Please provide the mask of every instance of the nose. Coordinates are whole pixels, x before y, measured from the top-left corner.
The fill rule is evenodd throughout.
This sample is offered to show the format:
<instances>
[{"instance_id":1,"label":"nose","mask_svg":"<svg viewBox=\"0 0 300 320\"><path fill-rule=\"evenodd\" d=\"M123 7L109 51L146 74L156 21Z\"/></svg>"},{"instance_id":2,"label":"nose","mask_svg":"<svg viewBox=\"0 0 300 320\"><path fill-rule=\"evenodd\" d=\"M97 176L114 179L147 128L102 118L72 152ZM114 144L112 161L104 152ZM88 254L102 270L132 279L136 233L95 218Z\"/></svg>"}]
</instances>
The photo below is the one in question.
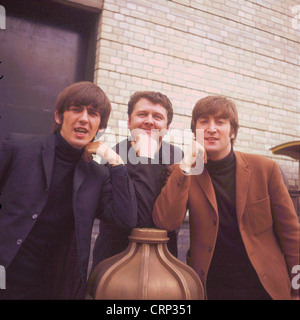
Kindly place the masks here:
<instances>
[{"instance_id":1,"label":"nose","mask_svg":"<svg viewBox=\"0 0 300 320\"><path fill-rule=\"evenodd\" d=\"M84 109L80 114L79 121L82 122L88 122L88 113L87 109Z\"/></svg>"},{"instance_id":2,"label":"nose","mask_svg":"<svg viewBox=\"0 0 300 320\"><path fill-rule=\"evenodd\" d=\"M151 114L150 114L146 117L145 122L145 124L148 125L153 126L154 125L153 118Z\"/></svg>"},{"instance_id":3,"label":"nose","mask_svg":"<svg viewBox=\"0 0 300 320\"><path fill-rule=\"evenodd\" d=\"M217 131L216 129L215 122L212 120L210 120L208 125L207 132L212 134L216 132Z\"/></svg>"}]
</instances>

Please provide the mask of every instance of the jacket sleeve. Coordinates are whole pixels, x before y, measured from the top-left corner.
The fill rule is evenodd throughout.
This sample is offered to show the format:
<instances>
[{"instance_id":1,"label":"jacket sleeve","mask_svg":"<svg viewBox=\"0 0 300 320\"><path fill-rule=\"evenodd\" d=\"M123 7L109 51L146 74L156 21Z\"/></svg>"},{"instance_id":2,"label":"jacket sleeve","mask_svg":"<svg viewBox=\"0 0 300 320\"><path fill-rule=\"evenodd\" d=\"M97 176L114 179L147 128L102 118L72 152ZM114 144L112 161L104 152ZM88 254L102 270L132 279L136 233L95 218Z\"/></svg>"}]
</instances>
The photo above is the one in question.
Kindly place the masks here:
<instances>
[{"instance_id":1,"label":"jacket sleeve","mask_svg":"<svg viewBox=\"0 0 300 320\"><path fill-rule=\"evenodd\" d=\"M275 162L273 170L269 183L269 190L273 219L276 232L286 263L291 280L291 282L296 275L292 272L293 267L300 265L299 257L300 247L300 225L291 199L287 189L281 177L281 173L278 166ZM292 289L292 294L299 295L299 290Z\"/></svg>"},{"instance_id":2,"label":"jacket sleeve","mask_svg":"<svg viewBox=\"0 0 300 320\"><path fill-rule=\"evenodd\" d=\"M176 229L181 226L185 217L187 209L188 194L191 180L191 176L184 174L180 168L179 165L175 164L170 167L171 173L166 184L162 189L161 193L156 200L153 210L153 220L157 227L171 231Z\"/></svg>"},{"instance_id":3,"label":"jacket sleeve","mask_svg":"<svg viewBox=\"0 0 300 320\"><path fill-rule=\"evenodd\" d=\"M12 162L12 158L13 148L11 140L11 135L8 135L3 141L0 147L0 189L5 179L5 177ZM1 189L0 191L1 193Z\"/></svg>"},{"instance_id":4,"label":"jacket sleeve","mask_svg":"<svg viewBox=\"0 0 300 320\"><path fill-rule=\"evenodd\" d=\"M107 177L103 185L101 197L101 202L100 213L98 217L102 220L108 222L112 222L116 224L119 228L132 228L136 227L137 223L137 206L135 194L133 185L127 173L126 167L123 165L113 167L109 167L110 172L110 176Z\"/></svg>"}]
</instances>

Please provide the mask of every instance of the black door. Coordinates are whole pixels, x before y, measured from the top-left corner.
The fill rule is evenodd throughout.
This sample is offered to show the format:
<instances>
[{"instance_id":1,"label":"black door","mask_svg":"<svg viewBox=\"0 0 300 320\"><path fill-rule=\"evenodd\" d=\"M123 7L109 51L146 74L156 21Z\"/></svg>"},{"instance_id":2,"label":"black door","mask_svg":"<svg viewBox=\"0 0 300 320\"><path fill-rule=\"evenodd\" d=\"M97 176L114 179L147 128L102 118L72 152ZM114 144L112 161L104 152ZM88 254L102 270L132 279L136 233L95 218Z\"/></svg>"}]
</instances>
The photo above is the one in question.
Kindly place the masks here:
<instances>
[{"instance_id":1,"label":"black door","mask_svg":"<svg viewBox=\"0 0 300 320\"><path fill-rule=\"evenodd\" d=\"M95 61L95 37L98 14L89 12L50 1L44 0L12 0L5 1L1 0L1 4L6 8L6 30L0 30L0 142L8 132L35 133L47 134L51 132L53 124L56 97L61 90L73 82L85 80L92 81Z\"/></svg>"}]
</instances>

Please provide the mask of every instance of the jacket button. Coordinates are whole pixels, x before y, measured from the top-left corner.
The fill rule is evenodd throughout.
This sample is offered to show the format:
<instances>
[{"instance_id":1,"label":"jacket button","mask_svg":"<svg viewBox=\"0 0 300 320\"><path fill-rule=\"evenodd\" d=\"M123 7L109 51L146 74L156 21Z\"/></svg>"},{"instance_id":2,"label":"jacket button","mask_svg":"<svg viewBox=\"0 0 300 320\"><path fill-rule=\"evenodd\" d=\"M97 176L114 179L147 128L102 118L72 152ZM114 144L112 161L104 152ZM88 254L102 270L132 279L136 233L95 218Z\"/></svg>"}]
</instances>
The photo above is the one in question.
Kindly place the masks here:
<instances>
[{"instance_id":1,"label":"jacket button","mask_svg":"<svg viewBox=\"0 0 300 320\"><path fill-rule=\"evenodd\" d=\"M18 239L16 243L18 244L16 245L21 245L22 241L22 239Z\"/></svg>"},{"instance_id":2,"label":"jacket button","mask_svg":"<svg viewBox=\"0 0 300 320\"><path fill-rule=\"evenodd\" d=\"M210 245L208 248L208 252L211 252L212 251L212 247Z\"/></svg>"},{"instance_id":3,"label":"jacket button","mask_svg":"<svg viewBox=\"0 0 300 320\"><path fill-rule=\"evenodd\" d=\"M202 269L200 272L201 276L204 276L204 271Z\"/></svg>"},{"instance_id":4,"label":"jacket button","mask_svg":"<svg viewBox=\"0 0 300 320\"><path fill-rule=\"evenodd\" d=\"M33 214L32 217L32 219L35 219L39 216L37 214Z\"/></svg>"}]
</instances>

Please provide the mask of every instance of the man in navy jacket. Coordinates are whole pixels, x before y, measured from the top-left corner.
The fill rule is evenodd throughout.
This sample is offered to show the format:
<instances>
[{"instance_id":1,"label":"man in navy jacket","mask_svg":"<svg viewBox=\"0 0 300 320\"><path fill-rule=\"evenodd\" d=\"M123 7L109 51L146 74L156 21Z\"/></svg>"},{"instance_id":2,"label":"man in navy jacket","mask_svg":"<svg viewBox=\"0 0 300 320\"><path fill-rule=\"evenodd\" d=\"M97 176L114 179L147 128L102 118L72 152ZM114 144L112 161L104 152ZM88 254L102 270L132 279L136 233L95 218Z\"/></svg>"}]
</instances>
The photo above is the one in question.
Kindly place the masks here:
<instances>
[{"instance_id":1,"label":"man in navy jacket","mask_svg":"<svg viewBox=\"0 0 300 320\"><path fill-rule=\"evenodd\" d=\"M177 147L162 140L170 126L173 116L173 109L172 104L168 97L160 92L148 91L138 91L131 95L128 105L128 127L130 131L130 137L120 142L113 148L116 152L123 160L135 189L137 204L137 227L142 228L156 228L152 218L152 212L155 201L165 183L168 173L168 167L172 164L181 160L183 156L182 150ZM93 258L93 267L103 260L121 252L126 249L129 243L128 237L132 230L124 228L120 229L116 224L100 220L99 235L95 243ZM178 229L168 233L169 240L167 245L171 253L176 257L178 253L177 246L177 239ZM98 147L99 141L90 144L87 148L90 152L98 153L102 146ZM150 145L151 141L155 144Z\"/></svg>"},{"instance_id":2,"label":"man in navy jacket","mask_svg":"<svg viewBox=\"0 0 300 320\"><path fill-rule=\"evenodd\" d=\"M64 89L58 97L56 105L54 133L46 137L34 135L12 134L5 139L0 149L0 264L6 268L6 290L0 290L0 299L84 299L93 222L95 217L114 224L121 228L134 228L137 222L135 193L125 167L117 157L108 160L109 166L100 165L93 161L85 150L86 145L94 138L98 130L106 127L111 109L110 103L104 92L95 84L88 82L78 82Z\"/></svg>"}]
</instances>

